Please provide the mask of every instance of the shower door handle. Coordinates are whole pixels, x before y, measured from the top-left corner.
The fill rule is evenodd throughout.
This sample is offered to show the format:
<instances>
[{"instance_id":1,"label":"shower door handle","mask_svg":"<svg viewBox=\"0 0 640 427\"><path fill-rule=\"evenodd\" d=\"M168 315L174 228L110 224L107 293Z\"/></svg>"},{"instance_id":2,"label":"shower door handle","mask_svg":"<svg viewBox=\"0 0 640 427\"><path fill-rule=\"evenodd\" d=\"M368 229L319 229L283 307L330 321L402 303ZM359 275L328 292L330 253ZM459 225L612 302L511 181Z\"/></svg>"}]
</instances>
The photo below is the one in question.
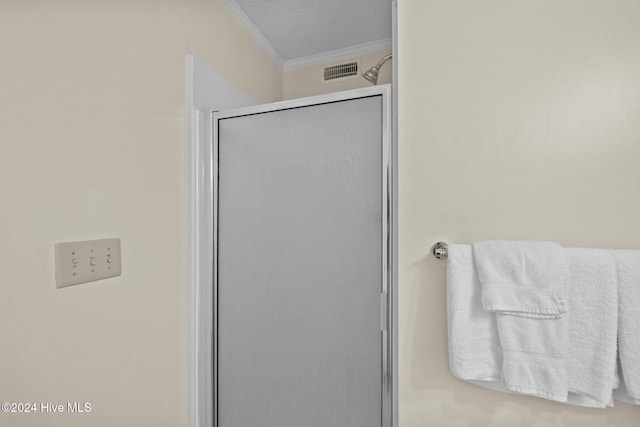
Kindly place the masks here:
<instances>
[{"instance_id":1,"label":"shower door handle","mask_svg":"<svg viewBox=\"0 0 640 427\"><path fill-rule=\"evenodd\" d=\"M380 322L381 334L382 368L382 391L387 393L391 393L391 361L389 343L388 325L389 323L389 294L385 292L380 294L380 304L381 324Z\"/></svg>"}]
</instances>

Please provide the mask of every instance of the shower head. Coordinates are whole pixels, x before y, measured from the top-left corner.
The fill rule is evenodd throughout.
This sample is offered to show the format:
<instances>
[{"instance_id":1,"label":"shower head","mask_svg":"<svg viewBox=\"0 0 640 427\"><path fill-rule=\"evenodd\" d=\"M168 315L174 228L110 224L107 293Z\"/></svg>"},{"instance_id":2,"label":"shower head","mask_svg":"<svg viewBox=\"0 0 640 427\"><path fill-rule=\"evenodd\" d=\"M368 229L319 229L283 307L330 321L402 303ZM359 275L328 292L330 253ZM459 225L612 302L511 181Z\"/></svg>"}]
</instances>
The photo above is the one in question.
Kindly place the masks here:
<instances>
[{"instance_id":1,"label":"shower head","mask_svg":"<svg viewBox=\"0 0 640 427\"><path fill-rule=\"evenodd\" d=\"M391 59L393 55L389 54L384 57L374 66L361 75L370 82L375 85L377 84L378 76L380 69L384 63Z\"/></svg>"},{"instance_id":2,"label":"shower head","mask_svg":"<svg viewBox=\"0 0 640 427\"><path fill-rule=\"evenodd\" d=\"M361 75L363 77L370 82L375 85L377 84L378 75L379 71L379 67L375 66L374 66Z\"/></svg>"}]
</instances>

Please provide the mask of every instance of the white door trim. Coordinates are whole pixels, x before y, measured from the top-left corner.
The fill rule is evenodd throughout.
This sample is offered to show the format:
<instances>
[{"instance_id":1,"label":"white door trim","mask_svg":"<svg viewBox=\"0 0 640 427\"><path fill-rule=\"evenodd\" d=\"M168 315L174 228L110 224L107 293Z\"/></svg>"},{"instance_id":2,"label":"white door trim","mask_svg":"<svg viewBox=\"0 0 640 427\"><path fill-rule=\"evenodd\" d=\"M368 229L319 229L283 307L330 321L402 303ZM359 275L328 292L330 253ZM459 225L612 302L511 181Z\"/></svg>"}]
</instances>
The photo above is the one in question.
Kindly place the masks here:
<instances>
[{"instance_id":1,"label":"white door trim","mask_svg":"<svg viewBox=\"0 0 640 427\"><path fill-rule=\"evenodd\" d=\"M212 337L212 270L213 266L212 229L212 210L210 114L212 107L221 108L234 108L247 105L255 105L255 101L212 70L202 61L190 53L187 57L189 110L188 121L188 171L189 259L188 263L189 285L189 355L188 392L189 396L188 423L189 427L212 427L212 421Z\"/></svg>"}]
</instances>

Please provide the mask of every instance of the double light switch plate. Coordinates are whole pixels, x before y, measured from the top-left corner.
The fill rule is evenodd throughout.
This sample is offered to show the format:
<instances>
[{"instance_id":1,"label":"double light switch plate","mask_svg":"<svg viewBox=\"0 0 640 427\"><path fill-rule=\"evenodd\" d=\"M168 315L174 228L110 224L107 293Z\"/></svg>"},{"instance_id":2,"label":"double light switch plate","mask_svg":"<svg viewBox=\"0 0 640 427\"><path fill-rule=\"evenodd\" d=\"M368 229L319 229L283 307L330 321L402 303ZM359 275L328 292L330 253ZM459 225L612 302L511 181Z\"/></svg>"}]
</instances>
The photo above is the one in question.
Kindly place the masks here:
<instances>
[{"instance_id":1,"label":"double light switch plate","mask_svg":"<svg viewBox=\"0 0 640 427\"><path fill-rule=\"evenodd\" d=\"M56 283L56 287L60 288L103 279L121 275L120 238L61 243L55 244Z\"/></svg>"}]
</instances>

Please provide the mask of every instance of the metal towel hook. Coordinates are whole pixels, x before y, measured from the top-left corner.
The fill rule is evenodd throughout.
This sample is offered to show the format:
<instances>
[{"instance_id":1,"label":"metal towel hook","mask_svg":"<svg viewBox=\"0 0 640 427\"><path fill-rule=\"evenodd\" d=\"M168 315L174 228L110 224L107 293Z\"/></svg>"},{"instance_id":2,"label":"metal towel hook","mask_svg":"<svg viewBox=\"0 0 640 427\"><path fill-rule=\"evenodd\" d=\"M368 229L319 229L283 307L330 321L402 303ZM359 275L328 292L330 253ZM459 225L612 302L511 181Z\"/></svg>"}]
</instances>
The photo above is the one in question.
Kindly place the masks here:
<instances>
[{"instance_id":1,"label":"metal towel hook","mask_svg":"<svg viewBox=\"0 0 640 427\"><path fill-rule=\"evenodd\" d=\"M436 242L432 247L432 252L436 258L441 259L446 259L448 255L448 247L447 243L443 242Z\"/></svg>"}]
</instances>

